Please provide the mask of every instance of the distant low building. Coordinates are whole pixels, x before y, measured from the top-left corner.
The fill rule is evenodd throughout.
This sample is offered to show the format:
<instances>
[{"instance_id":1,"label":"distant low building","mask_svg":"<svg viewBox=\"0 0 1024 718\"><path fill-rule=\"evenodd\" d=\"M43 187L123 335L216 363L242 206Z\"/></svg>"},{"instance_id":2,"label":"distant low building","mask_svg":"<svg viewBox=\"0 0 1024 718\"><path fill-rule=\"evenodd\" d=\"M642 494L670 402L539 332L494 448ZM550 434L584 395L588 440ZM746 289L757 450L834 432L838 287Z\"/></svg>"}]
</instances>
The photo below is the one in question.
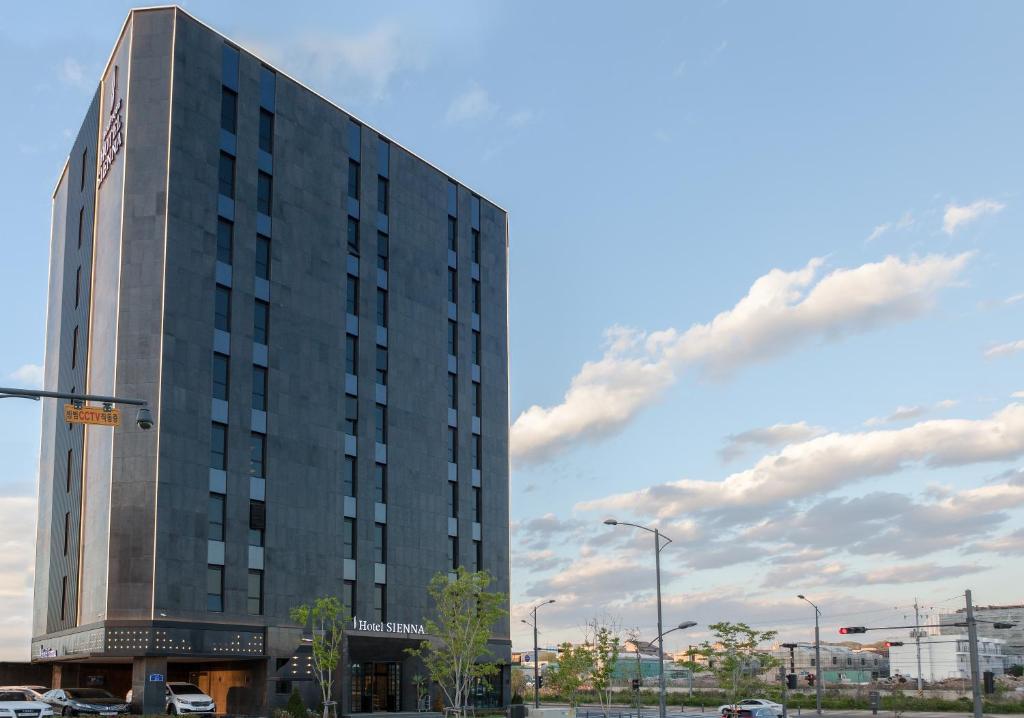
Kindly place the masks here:
<instances>
[{"instance_id":1,"label":"distant low building","mask_svg":"<svg viewBox=\"0 0 1024 718\"><path fill-rule=\"evenodd\" d=\"M1005 642L1004 651L1006 666L1024 664L1024 604L1020 605L993 605L974 608L977 629L979 638L1001 639ZM940 615L940 632L944 635L954 635L964 632L964 627L953 624L966 622L965 608L952 613ZM1011 629L998 629L993 626L996 622L1014 624Z\"/></svg>"},{"instance_id":2,"label":"distant low building","mask_svg":"<svg viewBox=\"0 0 1024 718\"><path fill-rule=\"evenodd\" d=\"M836 684L855 684L866 683L889 675L889 659L882 653L872 648L823 643L820 647L822 666L822 679L825 685ZM792 663L789 649L783 648L778 644L771 647L771 654L782 662L786 672L796 672L799 680L806 683L806 676L816 672L814 643L798 643L792 654Z\"/></svg>"},{"instance_id":3,"label":"distant low building","mask_svg":"<svg viewBox=\"0 0 1024 718\"><path fill-rule=\"evenodd\" d=\"M921 656L921 676L925 681L932 682L952 678L969 678L971 674L968 635L962 634L923 635L920 640ZM890 647L889 657L892 674L914 679L918 678L917 657L917 648L912 638L905 641L903 645ZM982 672L991 671L997 675L1003 675L1005 668L1004 640L978 637L979 667Z\"/></svg>"}]
</instances>

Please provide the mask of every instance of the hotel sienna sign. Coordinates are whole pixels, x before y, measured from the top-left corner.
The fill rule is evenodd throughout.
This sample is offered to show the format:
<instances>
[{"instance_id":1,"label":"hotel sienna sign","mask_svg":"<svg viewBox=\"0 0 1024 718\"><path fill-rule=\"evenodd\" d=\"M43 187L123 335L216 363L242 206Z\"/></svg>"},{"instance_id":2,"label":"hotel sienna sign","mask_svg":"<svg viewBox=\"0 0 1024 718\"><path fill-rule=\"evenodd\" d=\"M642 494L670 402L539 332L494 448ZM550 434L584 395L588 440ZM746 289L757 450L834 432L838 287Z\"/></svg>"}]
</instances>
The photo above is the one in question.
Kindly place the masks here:
<instances>
[{"instance_id":1,"label":"hotel sienna sign","mask_svg":"<svg viewBox=\"0 0 1024 718\"><path fill-rule=\"evenodd\" d=\"M426 635L425 627L421 624L416 624L393 622L372 622L358 619L353 616L352 623L352 629L354 630L371 632Z\"/></svg>"},{"instance_id":2,"label":"hotel sienna sign","mask_svg":"<svg viewBox=\"0 0 1024 718\"><path fill-rule=\"evenodd\" d=\"M111 104L106 128L103 134L99 156L98 171L98 185L101 185L107 176L123 144L123 127L122 110L123 102L118 91L118 68L116 64L113 69L113 82L111 94Z\"/></svg>"}]
</instances>

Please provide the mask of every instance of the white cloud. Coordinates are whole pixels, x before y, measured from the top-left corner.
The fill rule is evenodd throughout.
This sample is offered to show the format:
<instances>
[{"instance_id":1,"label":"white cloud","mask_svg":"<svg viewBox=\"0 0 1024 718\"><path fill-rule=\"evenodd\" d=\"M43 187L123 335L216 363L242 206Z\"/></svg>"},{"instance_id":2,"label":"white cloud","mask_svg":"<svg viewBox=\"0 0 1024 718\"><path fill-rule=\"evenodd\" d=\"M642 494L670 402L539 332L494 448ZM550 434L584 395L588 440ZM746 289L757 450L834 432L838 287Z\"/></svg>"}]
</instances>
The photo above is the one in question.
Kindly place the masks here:
<instances>
[{"instance_id":1,"label":"white cloud","mask_svg":"<svg viewBox=\"0 0 1024 718\"><path fill-rule=\"evenodd\" d=\"M751 447L769 447L773 448L796 442L800 442L828 432L824 427L813 426L803 421L789 424L779 423L766 427L753 429L728 436L725 445L718 452L723 461L730 461L737 458L747 452Z\"/></svg>"},{"instance_id":2,"label":"white cloud","mask_svg":"<svg viewBox=\"0 0 1024 718\"><path fill-rule=\"evenodd\" d=\"M1000 410L985 420L950 419L925 421L903 429L845 434L833 433L786 447L776 454L762 457L752 468L732 474L721 481L687 479L577 504L578 509L590 511L616 510L666 518L704 509L767 506L815 495L825 494L842 486L872 477L890 475L915 462L933 467L962 465L1012 459L1024 455L1024 405L1014 403ZM1024 487L1002 486L1008 494L1024 496ZM988 486L976 491L993 491L998 487Z\"/></svg>"},{"instance_id":3,"label":"white cloud","mask_svg":"<svg viewBox=\"0 0 1024 718\"><path fill-rule=\"evenodd\" d=\"M933 411L948 409L956 406L958 402L955 400L948 399L937 402L934 406L913 405L911 406L899 406L888 415L883 417L871 417L863 423L867 426L877 426L886 424L899 423L918 418Z\"/></svg>"},{"instance_id":4,"label":"white cloud","mask_svg":"<svg viewBox=\"0 0 1024 718\"><path fill-rule=\"evenodd\" d=\"M377 102L386 98L396 77L406 71L422 69L425 65L427 53L420 42L396 22L387 20L359 34L344 34L322 31L300 35L282 45L257 41L246 42L248 46L295 77L305 78L315 84L315 89L328 88L343 99L346 106L356 102Z\"/></svg>"},{"instance_id":5,"label":"white cloud","mask_svg":"<svg viewBox=\"0 0 1024 718\"><path fill-rule=\"evenodd\" d=\"M800 582L810 585L852 586L901 584L928 582L964 576L986 570L990 567L976 564L942 565L931 563L922 563L891 565L866 571L852 571L839 562L821 565L788 566L773 570L764 576L763 585L767 587L790 584Z\"/></svg>"},{"instance_id":6,"label":"white cloud","mask_svg":"<svg viewBox=\"0 0 1024 718\"><path fill-rule=\"evenodd\" d=\"M0 660L27 660L31 634L31 618L35 545L36 500L29 497L0 497L0 618Z\"/></svg>"},{"instance_id":7,"label":"white cloud","mask_svg":"<svg viewBox=\"0 0 1024 718\"><path fill-rule=\"evenodd\" d=\"M994 346L986 350L984 354L985 358L994 358L1012 355L1016 353L1024 350L1024 340L1018 340Z\"/></svg>"},{"instance_id":8,"label":"white cloud","mask_svg":"<svg viewBox=\"0 0 1024 718\"><path fill-rule=\"evenodd\" d=\"M947 205L943 217L943 229L946 233L951 235L961 226L970 223L984 215L997 213L1005 209L1005 204L991 199L980 199L968 205L959 206L954 204Z\"/></svg>"},{"instance_id":9,"label":"white cloud","mask_svg":"<svg viewBox=\"0 0 1024 718\"><path fill-rule=\"evenodd\" d=\"M1012 295L1006 298L1004 301L1005 304L1013 304L1018 302L1024 299L1024 293L1020 293L1018 294Z\"/></svg>"},{"instance_id":10,"label":"white cloud","mask_svg":"<svg viewBox=\"0 0 1024 718\"><path fill-rule=\"evenodd\" d=\"M711 377L724 378L744 366L779 355L814 340L833 340L843 335L918 316L931 306L937 291L956 282L972 255L966 253L954 256L932 255L904 260L893 256L851 269L837 269L819 279L824 260L814 259L797 271L772 270L755 281L747 293L732 309L722 312L707 324L695 324L682 333L673 328L648 334L616 326L608 331L608 346L601 360L586 363L572 380L562 402L552 407L532 405L518 416L511 429L512 455L516 462L536 462L548 459L579 443L607 436L628 423L642 408L658 400L675 380L677 369L690 366Z\"/></svg>"},{"instance_id":11,"label":"white cloud","mask_svg":"<svg viewBox=\"0 0 1024 718\"><path fill-rule=\"evenodd\" d=\"M908 210L900 219L893 222L888 222L875 226L864 242L868 243L872 242L891 230L898 230L908 228L914 224L914 220L912 215Z\"/></svg>"},{"instance_id":12,"label":"white cloud","mask_svg":"<svg viewBox=\"0 0 1024 718\"><path fill-rule=\"evenodd\" d=\"M89 86L90 82L86 80L84 67L76 60L70 57L66 57L61 64L59 71L60 79L67 84L77 87L83 88Z\"/></svg>"},{"instance_id":13,"label":"white cloud","mask_svg":"<svg viewBox=\"0 0 1024 718\"><path fill-rule=\"evenodd\" d=\"M454 99L447 110L445 118L446 122L453 124L494 117L498 110L497 105L491 100L487 91L478 85L474 86Z\"/></svg>"},{"instance_id":14,"label":"white cloud","mask_svg":"<svg viewBox=\"0 0 1024 718\"><path fill-rule=\"evenodd\" d=\"M1011 394L1012 399L1013 398L1020 399L1024 399L1024 391L1016 391Z\"/></svg>"},{"instance_id":15,"label":"white cloud","mask_svg":"<svg viewBox=\"0 0 1024 718\"><path fill-rule=\"evenodd\" d=\"M41 365L31 364L24 364L7 376L25 386L21 388L42 388L44 377L44 370Z\"/></svg>"},{"instance_id":16,"label":"white cloud","mask_svg":"<svg viewBox=\"0 0 1024 718\"><path fill-rule=\"evenodd\" d=\"M982 541L977 542L967 547L966 552L986 552L1000 554L1017 558L1024 554L1024 527L1009 534Z\"/></svg>"}]
</instances>

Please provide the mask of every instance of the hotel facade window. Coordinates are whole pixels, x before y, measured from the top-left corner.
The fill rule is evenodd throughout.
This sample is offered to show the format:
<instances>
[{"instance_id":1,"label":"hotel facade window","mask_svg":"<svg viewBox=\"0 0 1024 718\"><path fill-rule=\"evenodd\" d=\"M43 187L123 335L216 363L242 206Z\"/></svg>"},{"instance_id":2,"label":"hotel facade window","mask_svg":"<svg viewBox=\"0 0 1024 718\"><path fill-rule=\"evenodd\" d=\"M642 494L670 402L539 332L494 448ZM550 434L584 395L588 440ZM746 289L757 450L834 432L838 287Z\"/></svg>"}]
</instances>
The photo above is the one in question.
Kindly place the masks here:
<instances>
[{"instance_id":1,"label":"hotel facade window","mask_svg":"<svg viewBox=\"0 0 1024 718\"><path fill-rule=\"evenodd\" d=\"M208 565L207 570L207 610L211 612L224 612L223 596L224 590L224 571L223 566L217 565Z\"/></svg>"},{"instance_id":2,"label":"hotel facade window","mask_svg":"<svg viewBox=\"0 0 1024 718\"><path fill-rule=\"evenodd\" d=\"M263 571L251 569L248 571L247 598L247 607L249 615L262 615L263 611Z\"/></svg>"},{"instance_id":3,"label":"hotel facade window","mask_svg":"<svg viewBox=\"0 0 1024 718\"><path fill-rule=\"evenodd\" d=\"M270 280L270 239L261 235L257 235L256 243L255 264L255 276L260 279L266 280Z\"/></svg>"},{"instance_id":4,"label":"hotel facade window","mask_svg":"<svg viewBox=\"0 0 1024 718\"><path fill-rule=\"evenodd\" d=\"M250 476L259 477L265 477L266 441L266 436L258 432L252 432L250 436Z\"/></svg>"},{"instance_id":5,"label":"hotel facade window","mask_svg":"<svg viewBox=\"0 0 1024 718\"><path fill-rule=\"evenodd\" d=\"M226 131L232 134L236 134L237 122L237 103L238 97L236 93L226 87L222 87L221 118L221 128Z\"/></svg>"},{"instance_id":6,"label":"hotel facade window","mask_svg":"<svg viewBox=\"0 0 1024 718\"><path fill-rule=\"evenodd\" d=\"M252 409L260 411L267 411L267 379L268 373L266 368L258 365L253 365L253 372L252 401Z\"/></svg>"},{"instance_id":7,"label":"hotel facade window","mask_svg":"<svg viewBox=\"0 0 1024 718\"><path fill-rule=\"evenodd\" d=\"M219 166L219 193L225 197L233 199L235 192L235 158L225 152L221 152Z\"/></svg>"},{"instance_id":8,"label":"hotel facade window","mask_svg":"<svg viewBox=\"0 0 1024 718\"><path fill-rule=\"evenodd\" d=\"M230 332L231 302L231 289L217 284L215 296L215 328L225 332Z\"/></svg>"},{"instance_id":9,"label":"hotel facade window","mask_svg":"<svg viewBox=\"0 0 1024 718\"><path fill-rule=\"evenodd\" d=\"M213 399L228 401L229 381L229 356L214 352L213 358Z\"/></svg>"},{"instance_id":10,"label":"hotel facade window","mask_svg":"<svg viewBox=\"0 0 1024 718\"><path fill-rule=\"evenodd\" d=\"M217 261L221 262L228 265L232 264L233 240L233 223L223 218L218 218L217 249Z\"/></svg>"},{"instance_id":11,"label":"hotel facade window","mask_svg":"<svg viewBox=\"0 0 1024 718\"><path fill-rule=\"evenodd\" d=\"M211 436L211 449L210 468L221 470L227 470L227 425L217 422L213 422Z\"/></svg>"},{"instance_id":12,"label":"hotel facade window","mask_svg":"<svg viewBox=\"0 0 1024 718\"><path fill-rule=\"evenodd\" d=\"M344 495L350 497L354 497L356 489L356 461L354 457L346 456L343 462L343 487Z\"/></svg>"}]
</instances>

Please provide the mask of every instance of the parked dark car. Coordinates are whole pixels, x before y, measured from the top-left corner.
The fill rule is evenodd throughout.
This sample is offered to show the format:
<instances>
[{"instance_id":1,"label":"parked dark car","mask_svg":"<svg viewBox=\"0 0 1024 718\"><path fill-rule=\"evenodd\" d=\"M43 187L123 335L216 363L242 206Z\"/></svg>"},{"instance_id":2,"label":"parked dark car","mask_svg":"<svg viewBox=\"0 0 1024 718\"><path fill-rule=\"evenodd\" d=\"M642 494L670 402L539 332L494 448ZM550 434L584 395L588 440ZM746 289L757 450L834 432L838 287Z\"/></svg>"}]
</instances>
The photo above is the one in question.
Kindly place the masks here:
<instances>
[{"instance_id":1,"label":"parked dark car","mask_svg":"<svg viewBox=\"0 0 1024 718\"><path fill-rule=\"evenodd\" d=\"M61 715L66 716L90 715L113 716L127 714L129 710L129 706L125 701L114 696L109 691L95 688L61 688L51 690L44 694L44 700L54 707L54 713L59 708Z\"/></svg>"}]
</instances>

